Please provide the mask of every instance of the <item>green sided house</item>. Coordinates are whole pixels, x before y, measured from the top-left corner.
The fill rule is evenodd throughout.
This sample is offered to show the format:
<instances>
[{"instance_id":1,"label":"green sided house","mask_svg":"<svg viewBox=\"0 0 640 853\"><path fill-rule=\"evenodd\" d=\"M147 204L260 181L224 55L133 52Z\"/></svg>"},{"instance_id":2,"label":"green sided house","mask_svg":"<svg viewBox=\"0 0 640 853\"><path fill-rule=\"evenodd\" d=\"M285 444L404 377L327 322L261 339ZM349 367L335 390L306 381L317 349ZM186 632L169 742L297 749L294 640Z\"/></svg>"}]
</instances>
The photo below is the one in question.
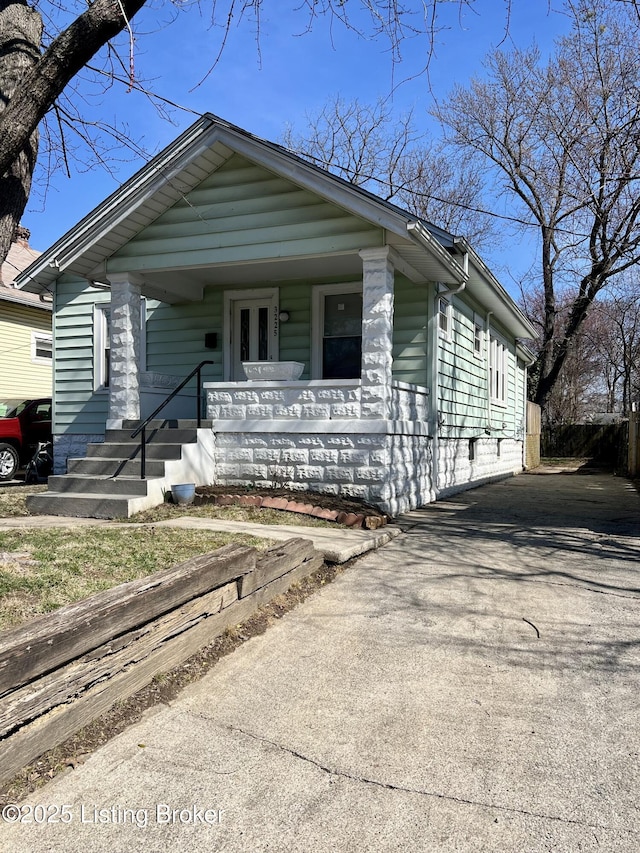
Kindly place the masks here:
<instances>
[{"instance_id":1,"label":"green sided house","mask_svg":"<svg viewBox=\"0 0 640 853\"><path fill-rule=\"evenodd\" d=\"M470 245L268 142L206 114L32 264L17 283L27 292L54 294L54 435L56 476L49 479L49 493L31 497L31 510L106 517L129 514L163 500L163 493L176 483L276 486L361 497L394 515L491 478L509 476L523 468L528 350L518 341L536 336L532 327ZM136 426L153 414L143 434L130 438Z\"/></svg>"}]
</instances>

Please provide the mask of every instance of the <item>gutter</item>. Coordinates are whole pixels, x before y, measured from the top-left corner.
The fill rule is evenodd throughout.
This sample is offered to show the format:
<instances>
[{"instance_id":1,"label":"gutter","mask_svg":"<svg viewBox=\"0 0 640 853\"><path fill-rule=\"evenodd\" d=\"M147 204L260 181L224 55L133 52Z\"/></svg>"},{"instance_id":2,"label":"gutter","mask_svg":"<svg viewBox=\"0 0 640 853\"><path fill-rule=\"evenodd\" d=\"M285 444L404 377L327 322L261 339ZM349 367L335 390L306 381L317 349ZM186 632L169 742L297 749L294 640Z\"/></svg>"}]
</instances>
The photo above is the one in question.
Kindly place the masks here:
<instances>
[{"instance_id":1,"label":"gutter","mask_svg":"<svg viewBox=\"0 0 640 853\"><path fill-rule=\"evenodd\" d=\"M451 271L453 279L464 286L458 289L464 289L468 280L468 253L465 248L463 252L463 257L465 257L466 268L461 267L458 263L444 247L431 234L420 222L417 221L407 222L406 228L409 236L414 237L421 246L426 249ZM457 242L454 238L454 247ZM451 292L457 292L456 288Z\"/></svg>"}]
</instances>

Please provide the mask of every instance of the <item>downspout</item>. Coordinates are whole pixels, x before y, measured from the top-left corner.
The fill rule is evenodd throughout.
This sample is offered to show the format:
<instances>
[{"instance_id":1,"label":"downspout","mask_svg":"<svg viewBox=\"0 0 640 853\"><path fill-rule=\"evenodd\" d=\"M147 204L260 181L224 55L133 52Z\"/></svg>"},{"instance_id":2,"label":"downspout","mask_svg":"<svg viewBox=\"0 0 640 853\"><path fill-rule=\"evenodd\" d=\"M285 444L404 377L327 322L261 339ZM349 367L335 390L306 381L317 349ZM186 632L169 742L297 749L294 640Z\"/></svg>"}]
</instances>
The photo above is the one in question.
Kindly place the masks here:
<instances>
[{"instance_id":1,"label":"downspout","mask_svg":"<svg viewBox=\"0 0 640 853\"><path fill-rule=\"evenodd\" d=\"M464 277L458 286L439 292L437 283L434 303L432 321L432 369L431 373L432 401L431 431L432 439L432 485L435 499L437 499L439 491L438 485L439 481L439 441L440 419L439 376L438 362L439 346L439 299L443 297L447 298L463 291L466 287L468 281L469 263L469 252L463 251L463 265ZM454 245L459 241L454 240Z\"/></svg>"}]
</instances>

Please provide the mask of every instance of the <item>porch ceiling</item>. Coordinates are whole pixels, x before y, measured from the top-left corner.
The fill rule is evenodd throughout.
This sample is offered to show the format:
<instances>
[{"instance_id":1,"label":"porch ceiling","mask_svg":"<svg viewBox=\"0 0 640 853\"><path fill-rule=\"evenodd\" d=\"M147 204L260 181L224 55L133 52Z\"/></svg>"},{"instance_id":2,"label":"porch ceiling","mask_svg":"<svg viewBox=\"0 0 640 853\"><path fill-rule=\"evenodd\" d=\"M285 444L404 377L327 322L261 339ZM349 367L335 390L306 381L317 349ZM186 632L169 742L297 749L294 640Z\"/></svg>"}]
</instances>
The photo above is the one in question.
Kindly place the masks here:
<instances>
[{"instance_id":1,"label":"porch ceiling","mask_svg":"<svg viewBox=\"0 0 640 853\"><path fill-rule=\"evenodd\" d=\"M204 288L210 286L247 286L281 281L312 280L343 277L346 281L362 277L362 261L357 252L341 254L287 259L279 259L193 268L149 270L135 276L141 280L141 288L143 295L170 303L198 301L203 298Z\"/></svg>"}]
</instances>

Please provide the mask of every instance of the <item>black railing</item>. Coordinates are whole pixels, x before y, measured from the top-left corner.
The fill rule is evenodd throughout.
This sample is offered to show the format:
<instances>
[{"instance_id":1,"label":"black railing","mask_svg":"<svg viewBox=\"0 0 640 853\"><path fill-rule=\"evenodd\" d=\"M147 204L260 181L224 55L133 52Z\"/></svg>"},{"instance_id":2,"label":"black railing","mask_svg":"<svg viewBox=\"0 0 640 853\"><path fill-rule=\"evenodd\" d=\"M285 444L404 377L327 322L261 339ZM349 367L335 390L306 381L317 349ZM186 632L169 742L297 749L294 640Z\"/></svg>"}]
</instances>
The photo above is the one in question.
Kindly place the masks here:
<instances>
[{"instance_id":1,"label":"black railing","mask_svg":"<svg viewBox=\"0 0 640 853\"><path fill-rule=\"evenodd\" d=\"M191 372L138 427L132 432L130 437L133 439L141 434L140 452L141 472L141 479L146 479L146 429L148 425L162 410L185 386L194 376L197 376L197 427L200 428L202 419L201 388L201 371L203 366L214 364L212 360L201 361Z\"/></svg>"}]
</instances>

